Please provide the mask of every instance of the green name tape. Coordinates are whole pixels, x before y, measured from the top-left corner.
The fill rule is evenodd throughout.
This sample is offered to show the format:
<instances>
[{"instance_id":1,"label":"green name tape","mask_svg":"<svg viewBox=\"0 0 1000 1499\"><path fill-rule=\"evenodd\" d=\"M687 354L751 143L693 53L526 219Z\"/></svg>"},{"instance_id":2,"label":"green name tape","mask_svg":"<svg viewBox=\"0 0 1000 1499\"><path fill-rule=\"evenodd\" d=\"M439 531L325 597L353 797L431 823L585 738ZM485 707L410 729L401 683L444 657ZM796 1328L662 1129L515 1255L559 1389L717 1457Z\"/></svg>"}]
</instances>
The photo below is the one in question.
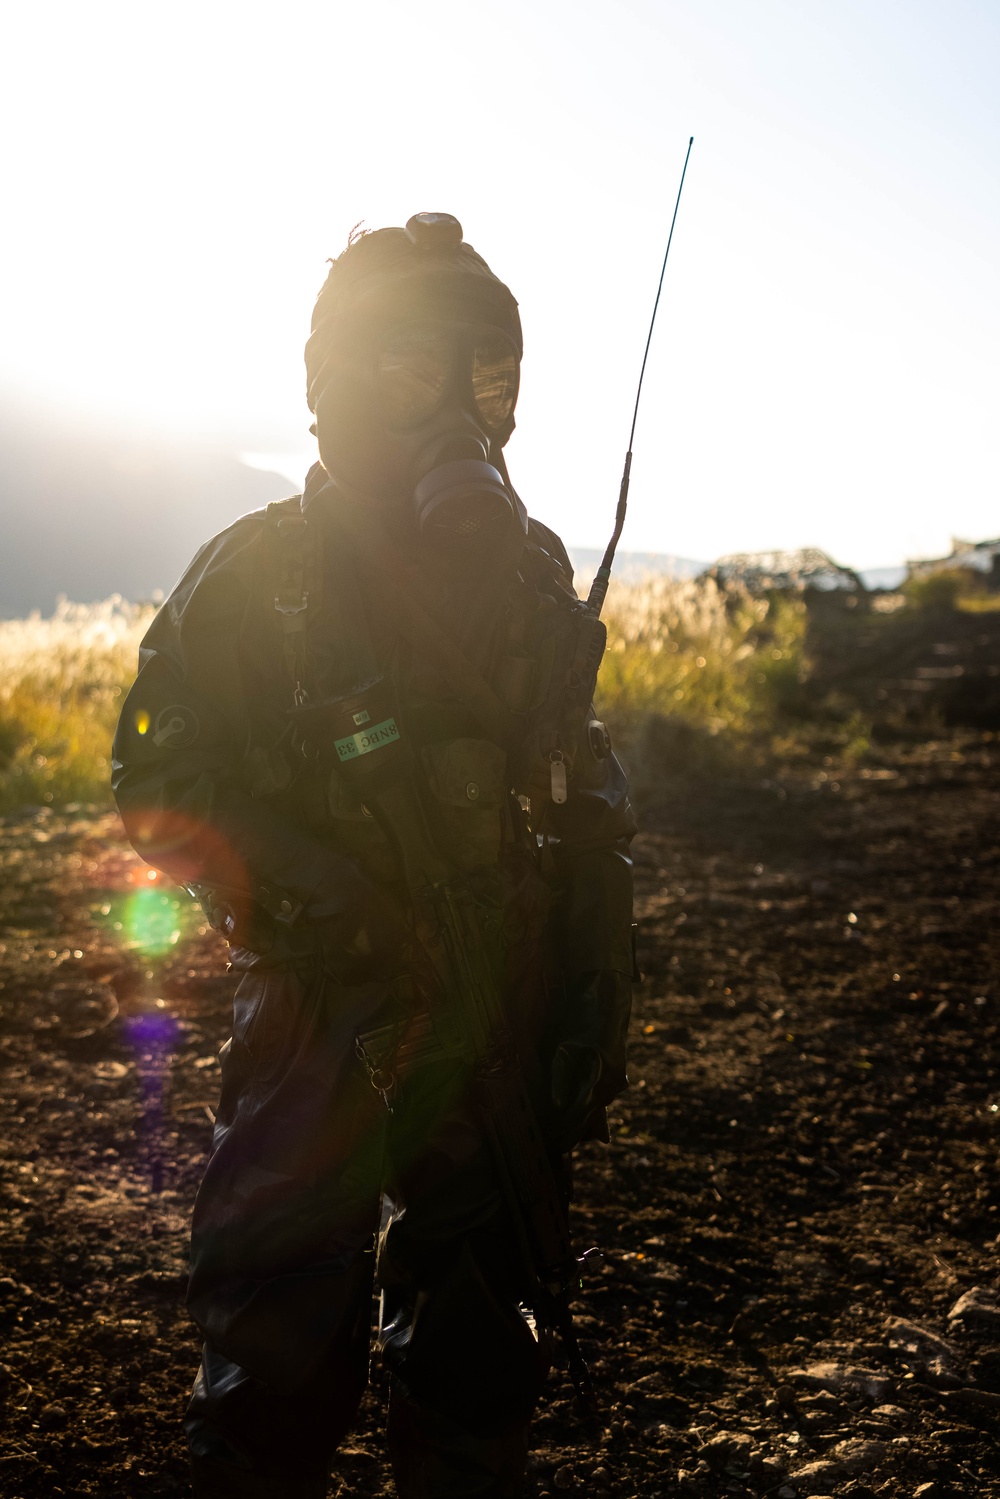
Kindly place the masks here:
<instances>
[{"instance_id":1,"label":"green name tape","mask_svg":"<svg viewBox=\"0 0 1000 1499\"><path fill-rule=\"evenodd\" d=\"M398 727L394 718L390 718L378 724L367 727L362 731L335 741L335 748L341 761L349 761L374 751L390 743L398 741L400 737Z\"/></svg>"}]
</instances>

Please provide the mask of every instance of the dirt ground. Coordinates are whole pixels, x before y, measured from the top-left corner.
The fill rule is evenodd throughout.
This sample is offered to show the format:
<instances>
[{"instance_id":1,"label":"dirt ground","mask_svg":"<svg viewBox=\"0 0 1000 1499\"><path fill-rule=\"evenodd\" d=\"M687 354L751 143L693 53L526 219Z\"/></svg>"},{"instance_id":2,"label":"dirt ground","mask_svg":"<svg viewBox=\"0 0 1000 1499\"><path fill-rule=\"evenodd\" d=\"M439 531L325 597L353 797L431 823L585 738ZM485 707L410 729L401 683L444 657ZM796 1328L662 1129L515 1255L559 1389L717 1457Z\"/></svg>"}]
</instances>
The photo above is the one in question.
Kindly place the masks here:
<instances>
[{"instance_id":1,"label":"dirt ground","mask_svg":"<svg viewBox=\"0 0 1000 1499\"><path fill-rule=\"evenodd\" d=\"M965 732L930 743L895 746L860 770L804 769L777 779L677 784L636 847L644 981L636 996L631 1091L612 1113L613 1145L578 1152L576 1238L607 1251L579 1306L581 1327L605 1404L607 1427L594 1444L583 1438L560 1370L537 1422L537 1492L606 1496L831 1495L1000 1496L1000 1206L995 1173L1000 1104L996 899L1000 882L1000 736ZM3 1499L56 1495L147 1496L187 1493L180 1420L198 1349L181 1304L188 1214L210 1135L230 988L219 943L127 850L112 817L41 811L0 823L4 907L0 932L2 1031L0 1290ZM377 1373L355 1439L342 1451L330 1494L376 1496L391 1492L381 1444L382 1387Z\"/></svg>"}]
</instances>

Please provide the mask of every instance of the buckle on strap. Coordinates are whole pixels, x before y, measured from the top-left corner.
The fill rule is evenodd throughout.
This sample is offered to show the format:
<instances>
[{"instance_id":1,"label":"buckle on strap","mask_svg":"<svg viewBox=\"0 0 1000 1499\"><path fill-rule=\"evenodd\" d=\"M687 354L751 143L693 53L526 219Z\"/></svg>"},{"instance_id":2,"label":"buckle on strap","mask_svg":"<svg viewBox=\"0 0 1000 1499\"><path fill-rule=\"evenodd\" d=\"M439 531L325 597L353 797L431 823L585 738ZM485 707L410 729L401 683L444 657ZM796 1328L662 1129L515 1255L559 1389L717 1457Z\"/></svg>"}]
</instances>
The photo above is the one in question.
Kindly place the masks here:
<instances>
[{"instance_id":1,"label":"buckle on strap","mask_svg":"<svg viewBox=\"0 0 1000 1499\"><path fill-rule=\"evenodd\" d=\"M294 616L307 610L309 596L308 591L302 591L297 602L287 599L283 601L281 595L276 595L274 601L274 609L283 616Z\"/></svg>"}]
</instances>

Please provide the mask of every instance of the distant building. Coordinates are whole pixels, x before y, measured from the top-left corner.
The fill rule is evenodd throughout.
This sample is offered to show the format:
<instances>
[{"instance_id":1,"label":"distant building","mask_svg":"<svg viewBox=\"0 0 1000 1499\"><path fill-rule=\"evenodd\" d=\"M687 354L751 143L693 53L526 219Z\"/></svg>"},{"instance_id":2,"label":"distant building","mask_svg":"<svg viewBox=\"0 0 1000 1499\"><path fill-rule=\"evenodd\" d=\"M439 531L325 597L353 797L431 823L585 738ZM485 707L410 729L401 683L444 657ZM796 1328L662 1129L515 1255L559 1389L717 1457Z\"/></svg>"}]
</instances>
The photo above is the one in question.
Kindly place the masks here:
<instances>
[{"instance_id":1,"label":"distant building","mask_svg":"<svg viewBox=\"0 0 1000 1499\"><path fill-rule=\"evenodd\" d=\"M907 561L907 577L925 577L940 571L965 569L978 571L987 575L991 588L1000 590L1000 539L971 542L952 537L952 551L947 557L933 559L916 559Z\"/></svg>"},{"instance_id":2,"label":"distant building","mask_svg":"<svg viewBox=\"0 0 1000 1499\"><path fill-rule=\"evenodd\" d=\"M702 575L714 578L718 583L739 582L754 594L772 590L803 591L810 589L825 592L841 591L853 593L865 593L865 585L858 573L837 563L817 547L796 550L730 554L719 559Z\"/></svg>"}]
</instances>

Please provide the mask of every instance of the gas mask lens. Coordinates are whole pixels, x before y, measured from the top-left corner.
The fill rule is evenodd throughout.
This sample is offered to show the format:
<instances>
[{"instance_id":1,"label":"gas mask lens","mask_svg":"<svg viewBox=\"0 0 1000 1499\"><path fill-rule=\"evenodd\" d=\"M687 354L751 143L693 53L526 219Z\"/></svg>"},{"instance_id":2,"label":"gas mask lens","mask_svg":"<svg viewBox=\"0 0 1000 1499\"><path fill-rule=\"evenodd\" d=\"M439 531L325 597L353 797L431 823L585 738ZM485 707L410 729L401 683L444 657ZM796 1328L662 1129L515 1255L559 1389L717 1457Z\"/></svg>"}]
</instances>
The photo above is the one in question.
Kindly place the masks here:
<instances>
[{"instance_id":1,"label":"gas mask lens","mask_svg":"<svg viewBox=\"0 0 1000 1499\"><path fill-rule=\"evenodd\" d=\"M511 419L518 391L518 359L513 345L501 331L483 328L457 330L428 328L400 331L385 341L376 359L375 380L386 421L390 426L417 427L434 416L451 387L471 394L472 407L489 430L498 431Z\"/></svg>"},{"instance_id":2,"label":"gas mask lens","mask_svg":"<svg viewBox=\"0 0 1000 1499\"><path fill-rule=\"evenodd\" d=\"M444 332L414 330L395 335L386 342L378 356L376 366L376 383L388 423L393 426L416 426L430 418L441 403L448 382L452 361L452 339Z\"/></svg>"},{"instance_id":3,"label":"gas mask lens","mask_svg":"<svg viewBox=\"0 0 1000 1499\"><path fill-rule=\"evenodd\" d=\"M486 331L473 343L472 370L472 390L476 409L486 424L493 430L501 429L508 421L515 406L518 390L518 362L514 348L502 333Z\"/></svg>"}]
</instances>

